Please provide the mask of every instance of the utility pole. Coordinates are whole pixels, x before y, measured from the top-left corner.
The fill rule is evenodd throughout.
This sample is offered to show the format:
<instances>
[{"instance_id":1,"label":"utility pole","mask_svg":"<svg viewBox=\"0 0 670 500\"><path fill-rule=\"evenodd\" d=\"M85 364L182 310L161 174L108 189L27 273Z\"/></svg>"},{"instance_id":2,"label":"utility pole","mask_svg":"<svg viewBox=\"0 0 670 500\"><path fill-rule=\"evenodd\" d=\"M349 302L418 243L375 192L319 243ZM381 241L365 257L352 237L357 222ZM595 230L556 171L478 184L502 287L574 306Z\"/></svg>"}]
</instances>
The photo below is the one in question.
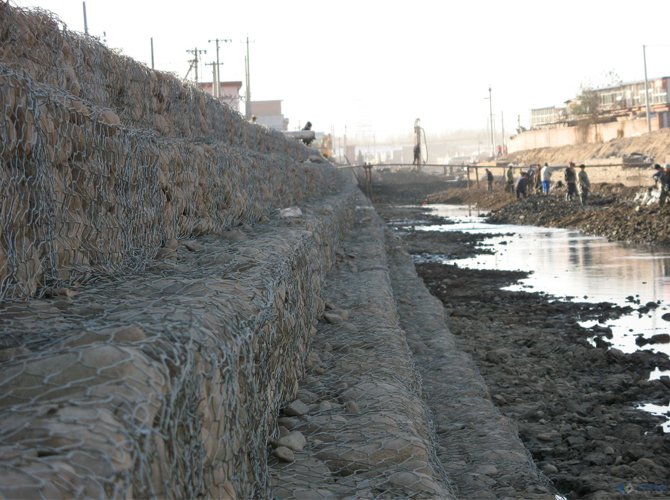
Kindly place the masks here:
<instances>
[{"instance_id":1,"label":"utility pole","mask_svg":"<svg viewBox=\"0 0 670 500\"><path fill-rule=\"evenodd\" d=\"M216 78L216 71L217 67L215 62L211 62L213 63L205 63L206 66L212 66L212 79L213 77L212 86L212 96L216 98L216 90L214 86L215 86Z\"/></svg>"},{"instance_id":2,"label":"utility pole","mask_svg":"<svg viewBox=\"0 0 670 500\"><path fill-rule=\"evenodd\" d=\"M85 35L89 35L88 27L87 22L86 4L84 0L83 5L83 15L84 19Z\"/></svg>"},{"instance_id":3,"label":"utility pole","mask_svg":"<svg viewBox=\"0 0 670 500\"><path fill-rule=\"evenodd\" d=\"M346 162L349 163L347 156L346 156L348 152L347 149L348 146L347 141L347 126L345 125L344 139L343 156L344 159L348 161Z\"/></svg>"},{"instance_id":4,"label":"utility pole","mask_svg":"<svg viewBox=\"0 0 670 500\"><path fill-rule=\"evenodd\" d=\"M232 42L232 39L216 39L207 41L210 43L214 41L216 46L216 74L215 83L213 80L213 85L216 85L216 89L213 93L214 97L220 98L220 72L219 68L222 63L219 62L219 50L221 42Z\"/></svg>"},{"instance_id":5,"label":"utility pole","mask_svg":"<svg viewBox=\"0 0 670 500\"><path fill-rule=\"evenodd\" d=\"M487 139L489 143L489 149L491 149L492 148L491 143L491 132L490 119L491 118L487 117Z\"/></svg>"},{"instance_id":6,"label":"utility pole","mask_svg":"<svg viewBox=\"0 0 670 500\"><path fill-rule=\"evenodd\" d=\"M648 80L647 74L646 55L646 45L643 45L644 72L645 78L645 90L646 112L646 117L648 132L651 132L650 109L649 99Z\"/></svg>"},{"instance_id":7,"label":"utility pole","mask_svg":"<svg viewBox=\"0 0 670 500\"><path fill-rule=\"evenodd\" d=\"M504 152L505 146L505 142L504 123L504 117L502 109L501 112L501 118L502 136L502 144L503 154Z\"/></svg>"},{"instance_id":8,"label":"utility pole","mask_svg":"<svg viewBox=\"0 0 670 500\"><path fill-rule=\"evenodd\" d=\"M153 37L151 37L151 64L152 70L155 69L154 64L154 50Z\"/></svg>"},{"instance_id":9,"label":"utility pole","mask_svg":"<svg viewBox=\"0 0 670 500\"><path fill-rule=\"evenodd\" d=\"M205 53L206 55L206 50L198 50L196 46L193 50L188 50L185 52L194 54L194 59L190 61L189 62L193 63L191 67L195 67L195 82L197 86L198 80L198 70L199 58L199 54ZM189 71L190 73L190 68Z\"/></svg>"},{"instance_id":10,"label":"utility pole","mask_svg":"<svg viewBox=\"0 0 670 500\"><path fill-rule=\"evenodd\" d=\"M245 107L247 121L251 119L251 102L250 79L250 67L249 44L249 39L247 35L246 40L246 56L245 60L246 72L246 109Z\"/></svg>"},{"instance_id":11,"label":"utility pole","mask_svg":"<svg viewBox=\"0 0 670 500\"><path fill-rule=\"evenodd\" d=\"M491 134L492 152L492 156L496 157L495 156L495 145L494 134L493 129L494 131L494 126L492 108L492 89L490 84L489 86L489 92L490 114Z\"/></svg>"}]
</instances>

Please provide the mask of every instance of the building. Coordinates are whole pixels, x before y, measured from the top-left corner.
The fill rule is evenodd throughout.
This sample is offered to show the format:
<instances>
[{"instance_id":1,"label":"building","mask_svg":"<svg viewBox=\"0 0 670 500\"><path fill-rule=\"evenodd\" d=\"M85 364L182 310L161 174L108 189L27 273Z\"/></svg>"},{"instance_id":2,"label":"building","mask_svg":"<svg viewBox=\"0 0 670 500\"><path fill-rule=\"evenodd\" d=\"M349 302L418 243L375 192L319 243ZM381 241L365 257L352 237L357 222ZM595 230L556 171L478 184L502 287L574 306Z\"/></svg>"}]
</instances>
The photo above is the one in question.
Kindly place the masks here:
<instances>
[{"instance_id":1,"label":"building","mask_svg":"<svg viewBox=\"0 0 670 500\"><path fill-rule=\"evenodd\" d=\"M634 117L642 115L646 116L645 81L635 81L597 89L593 89L598 98L600 114L607 116L627 116ZM668 94L668 84L670 77L663 77L648 81L650 112L651 119L656 122L652 129L669 128L670 124L669 114L670 110L670 100Z\"/></svg>"},{"instance_id":2,"label":"building","mask_svg":"<svg viewBox=\"0 0 670 500\"><path fill-rule=\"evenodd\" d=\"M645 81L634 81L591 90L597 98L598 120L603 122L614 121L622 117L632 119L642 116L646 118ZM649 91L650 117L654 123L651 130L670 127L670 101L668 93L668 84L670 77L663 77L648 81ZM566 101L566 107L550 107L531 109L531 129L556 126L561 124L569 126L584 118L570 113L575 104L579 104L579 97Z\"/></svg>"},{"instance_id":3,"label":"building","mask_svg":"<svg viewBox=\"0 0 670 500\"><path fill-rule=\"evenodd\" d=\"M539 108L531 110L531 129L537 128L542 126L553 125L564 121L567 115L565 107L556 107L552 106L552 107Z\"/></svg>"},{"instance_id":4,"label":"building","mask_svg":"<svg viewBox=\"0 0 670 500\"><path fill-rule=\"evenodd\" d=\"M588 91L595 102L595 112L590 114L575 114L579 108L581 96L566 101L565 107L546 107L531 110L531 130L521 131L507 142L509 152L546 147L557 147L574 144L604 142L618 138L630 137L648 132L644 81L634 81L595 89ZM670 97L668 93L669 77L649 79L649 114L651 131L670 127Z\"/></svg>"},{"instance_id":5,"label":"building","mask_svg":"<svg viewBox=\"0 0 670 500\"><path fill-rule=\"evenodd\" d=\"M220 82L220 88L219 86L221 100L225 102L238 112L240 111L240 96L239 92L242 86L242 81L232 81L230 82ZM201 82L197 84L203 90L211 95L213 95L214 84L211 82Z\"/></svg>"},{"instance_id":6,"label":"building","mask_svg":"<svg viewBox=\"0 0 670 500\"><path fill-rule=\"evenodd\" d=\"M268 100L264 101L251 101L251 114L256 116L257 120L257 123L279 131L287 131L289 120L282 113L282 100Z\"/></svg>"}]
</instances>

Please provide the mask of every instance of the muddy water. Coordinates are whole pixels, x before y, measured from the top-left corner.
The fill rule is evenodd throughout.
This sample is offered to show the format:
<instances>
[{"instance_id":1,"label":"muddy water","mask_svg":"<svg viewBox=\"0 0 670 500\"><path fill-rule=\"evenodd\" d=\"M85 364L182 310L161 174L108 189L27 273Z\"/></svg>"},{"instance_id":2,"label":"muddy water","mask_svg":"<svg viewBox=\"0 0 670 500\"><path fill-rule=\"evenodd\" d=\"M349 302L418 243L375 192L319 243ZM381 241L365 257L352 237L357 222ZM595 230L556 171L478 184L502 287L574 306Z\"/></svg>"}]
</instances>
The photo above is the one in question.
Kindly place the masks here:
<instances>
[{"instance_id":1,"label":"muddy water","mask_svg":"<svg viewBox=\"0 0 670 500\"><path fill-rule=\"evenodd\" d=\"M608 241L604 238L587 236L576 230L524 226L487 224L481 213L464 207L448 205L433 205L432 214L448 218L452 224L422 226L415 229L425 231L451 231L478 232L492 234L483 245L493 250L493 254L482 254L452 262L462 267L477 269L517 270L532 272L528 277L507 289L542 292L559 298L597 303L605 301L640 308L651 301L659 306L644 313L637 312L606 323L613 331L612 345L626 352L633 352L639 348L635 342L638 335L647 338L659 333L670 333L670 323L661 317L670 311L670 252L648 246L636 246ZM670 353L670 344L653 344L644 347ZM588 328L596 323L590 322L582 325ZM440 258L445 262L453 263L447 258Z\"/></svg>"},{"instance_id":2,"label":"muddy water","mask_svg":"<svg viewBox=\"0 0 670 500\"><path fill-rule=\"evenodd\" d=\"M670 354L670 344L649 344L640 348L635 341L639 335L647 339L655 334L670 333L670 322L661 318L670 311L670 251L649 246L631 245L608 241L604 238L588 236L576 230L527 226L486 224L485 214L466 206L431 205L431 215L448 218L450 223L437 225L422 225L420 221L399 221L398 226L413 226L418 231L458 231L491 234L481 246L491 250L492 254L481 254L465 259L451 260L449 256L431 255L416 256L417 261L437 261L456 264L460 267L476 269L519 270L531 272L529 276L507 289L544 293L558 298L583 302L611 302L622 306L629 305L637 309L651 302L659 306L610 320L603 325L612 328L613 337L608 342L625 352L633 352L639 349L652 349ZM658 415L668 414L670 407L647 404L640 408ZM657 370L649 378L654 379L670 373ZM580 323L586 328L596 325L595 321ZM665 423L666 431L670 431L670 423Z\"/></svg>"}]
</instances>

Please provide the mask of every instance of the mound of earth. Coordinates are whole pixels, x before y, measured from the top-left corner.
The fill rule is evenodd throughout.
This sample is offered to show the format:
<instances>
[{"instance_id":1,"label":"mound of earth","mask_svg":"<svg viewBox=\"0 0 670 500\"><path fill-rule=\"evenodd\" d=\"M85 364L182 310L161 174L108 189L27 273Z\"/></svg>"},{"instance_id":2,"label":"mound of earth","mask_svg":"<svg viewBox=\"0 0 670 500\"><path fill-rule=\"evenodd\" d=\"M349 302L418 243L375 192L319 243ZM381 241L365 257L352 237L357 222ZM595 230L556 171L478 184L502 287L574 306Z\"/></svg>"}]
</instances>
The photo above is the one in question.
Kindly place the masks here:
<instances>
[{"instance_id":1,"label":"mound of earth","mask_svg":"<svg viewBox=\"0 0 670 500\"><path fill-rule=\"evenodd\" d=\"M661 130L634 137L611 140L605 143L599 143L572 145L557 147L540 148L520 151L507 155L504 159L514 163L526 165L540 163L561 164L571 161L579 163L590 159L620 157L638 153L652 157L657 163L665 163L670 161L670 129L661 129Z\"/></svg>"}]
</instances>

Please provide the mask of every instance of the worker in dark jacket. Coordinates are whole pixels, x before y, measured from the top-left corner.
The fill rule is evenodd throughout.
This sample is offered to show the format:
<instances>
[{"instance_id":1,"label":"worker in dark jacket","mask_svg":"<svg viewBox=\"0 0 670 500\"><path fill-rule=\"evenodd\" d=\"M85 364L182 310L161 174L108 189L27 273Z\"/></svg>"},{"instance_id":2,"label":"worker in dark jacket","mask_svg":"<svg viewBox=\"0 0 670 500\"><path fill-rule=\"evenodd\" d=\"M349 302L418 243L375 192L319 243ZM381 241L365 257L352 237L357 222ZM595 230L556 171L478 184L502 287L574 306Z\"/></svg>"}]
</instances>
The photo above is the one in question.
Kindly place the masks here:
<instances>
[{"instance_id":1,"label":"worker in dark jacket","mask_svg":"<svg viewBox=\"0 0 670 500\"><path fill-rule=\"evenodd\" d=\"M488 169L486 169L486 175L488 187L488 191L492 191L493 189L494 176L493 176L492 172Z\"/></svg>"},{"instance_id":2,"label":"worker in dark jacket","mask_svg":"<svg viewBox=\"0 0 670 500\"><path fill-rule=\"evenodd\" d=\"M663 171L659 179L660 183L659 206L663 206L664 205L670 193L670 164L666 164Z\"/></svg>"},{"instance_id":3,"label":"worker in dark jacket","mask_svg":"<svg viewBox=\"0 0 670 500\"><path fill-rule=\"evenodd\" d=\"M571 201L573 197L577 195L577 175L575 169L575 164L572 162L570 162L564 173L564 177L567 187L566 200Z\"/></svg>"},{"instance_id":4,"label":"worker in dark jacket","mask_svg":"<svg viewBox=\"0 0 670 500\"><path fill-rule=\"evenodd\" d=\"M309 121L308 121L305 126L302 130L305 131L311 131L312 129L312 123ZM310 145L314 139L302 139L303 143L308 146L310 146Z\"/></svg>"},{"instance_id":5,"label":"worker in dark jacket","mask_svg":"<svg viewBox=\"0 0 670 500\"><path fill-rule=\"evenodd\" d=\"M515 186L516 198L518 199L522 197L527 197L527 186L530 181L530 177L527 172L523 172L519 178L516 182Z\"/></svg>"},{"instance_id":6,"label":"worker in dark jacket","mask_svg":"<svg viewBox=\"0 0 670 500\"><path fill-rule=\"evenodd\" d=\"M663 173L664 169L662 168L660 164L655 164L654 167L655 171L653 175L652 176L655 186L659 186L658 185L660 181L660 178Z\"/></svg>"}]
</instances>

